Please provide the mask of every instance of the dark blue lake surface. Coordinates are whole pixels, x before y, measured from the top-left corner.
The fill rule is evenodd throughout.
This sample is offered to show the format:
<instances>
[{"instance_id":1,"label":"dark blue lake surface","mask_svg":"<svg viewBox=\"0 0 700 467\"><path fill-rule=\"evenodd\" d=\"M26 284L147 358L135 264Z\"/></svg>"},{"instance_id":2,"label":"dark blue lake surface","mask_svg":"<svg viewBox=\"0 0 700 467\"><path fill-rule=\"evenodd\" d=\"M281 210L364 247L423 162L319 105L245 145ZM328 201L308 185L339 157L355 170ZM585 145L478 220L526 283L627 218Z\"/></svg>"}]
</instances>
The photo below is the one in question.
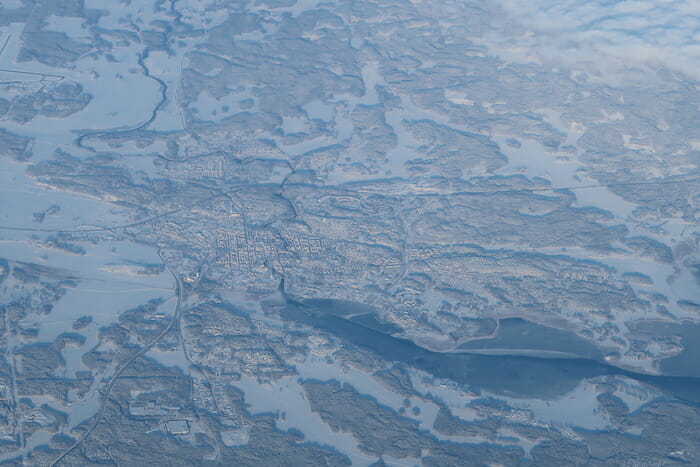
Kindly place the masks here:
<instances>
[{"instance_id":1,"label":"dark blue lake surface","mask_svg":"<svg viewBox=\"0 0 700 467\"><path fill-rule=\"evenodd\" d=\"M541 325L518 318L500 319L497 334L493 338L476 339L460 345L459 349L468 351L497 352L512 355L530 353L528 354L564 358L580 358L600 360L603 356L597 347L574 333L561 330Z\"/></svg>"},{"instance_id":2,"label":"dark blue lake surface","mask_svg":"<svg viewBox=\"0 0 700 467\"><path fill-rule=\"evenodd\" d=\"M428 373L437 378L449 379L472 388L510 397L553 399L560 397L575 389L583 379L607 375L614 375L628 377L653 386L672 396L694 403L700 403L700 378L689 376L656 376L641 374L618 368L598 359L577 357L565 358L550 358L509 355L490 355L434 352L425 349L408 340L394 337L381 331L350 320L341 313L327 311L328 301L304 303L289 301L282 313L283 317L328 331L350 344L373 351L388 361L401 362ZM522 323L513 322L508 333L522 328ZM584 350L582 342L573 342L573 348ZM503 336L498 345L508 344ZM544 331L537 328L536 333Z\"/></svg>"},{"instance_id":3,"label":"dark blue lake surface","mask_svg":"<svg viewBox=\"0 0 700 467\"><path fill-rule=\"evenodd\" d=\"M635 323L634 330L639 333L654 337L671 337L675 336L679 339L684 350L679 354L661 361L660 367L664 374L671 375L678 375L700 377L700 324L685 321L680 323L668 323L650 320L642 322Z\"/></svg>"}]
</instances>

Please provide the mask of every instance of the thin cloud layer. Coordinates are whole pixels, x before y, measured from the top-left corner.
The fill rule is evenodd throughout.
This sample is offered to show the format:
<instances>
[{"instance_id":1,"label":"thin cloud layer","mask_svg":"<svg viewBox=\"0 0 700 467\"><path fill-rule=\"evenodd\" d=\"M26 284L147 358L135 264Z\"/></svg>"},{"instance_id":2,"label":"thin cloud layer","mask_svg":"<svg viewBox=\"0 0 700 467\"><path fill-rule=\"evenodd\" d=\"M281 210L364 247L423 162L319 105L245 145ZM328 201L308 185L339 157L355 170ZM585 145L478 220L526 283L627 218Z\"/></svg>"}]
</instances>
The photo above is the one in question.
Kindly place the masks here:
<instances>
[{"instance_id":1,"label":"thin cloud layer","mask_svg":"<svg viewBox=\"0 0 700 467\"><path fill-rule=\"evenodd\" d=\"M501 55L512 60L525 60L546 63L565 63L572 66L594 65L593 71L599 70L604 73L642 66L663 67L682 72L700 80L700 3L686 0L633 0L625 1L603 0L588 1L530 0L526 2L515 0L502 0L501 5L506 14L500 21L502 35L488 37L489 45Z\"/></svg>"}]
</instances>

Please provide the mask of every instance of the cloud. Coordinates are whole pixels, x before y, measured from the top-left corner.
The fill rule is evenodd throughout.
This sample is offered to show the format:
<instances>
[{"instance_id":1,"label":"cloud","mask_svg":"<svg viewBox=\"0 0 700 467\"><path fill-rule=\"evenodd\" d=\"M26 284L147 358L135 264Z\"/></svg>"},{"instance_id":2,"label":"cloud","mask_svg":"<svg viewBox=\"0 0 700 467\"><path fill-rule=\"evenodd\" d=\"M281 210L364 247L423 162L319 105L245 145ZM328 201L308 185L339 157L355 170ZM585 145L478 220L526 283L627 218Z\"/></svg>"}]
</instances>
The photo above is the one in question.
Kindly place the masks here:
<instances>
[{"instance_id":1,"label":"cloud","mask_svg":"<svg viewBox=\"0 0 700 467\"><path fill-rule=\"evenodd\" d=\"M642 66L663 67L683 73L700 80L700 2L693 0L600 0L588 1L558 0L501 0L500 4L505 14L499 21L499 32L485 38L488 46L506 59L517 61L533 61L549 64L561 63L580 68L589 65L597 66L601 72L606 73Z\"/></svg>"}]
</instances>

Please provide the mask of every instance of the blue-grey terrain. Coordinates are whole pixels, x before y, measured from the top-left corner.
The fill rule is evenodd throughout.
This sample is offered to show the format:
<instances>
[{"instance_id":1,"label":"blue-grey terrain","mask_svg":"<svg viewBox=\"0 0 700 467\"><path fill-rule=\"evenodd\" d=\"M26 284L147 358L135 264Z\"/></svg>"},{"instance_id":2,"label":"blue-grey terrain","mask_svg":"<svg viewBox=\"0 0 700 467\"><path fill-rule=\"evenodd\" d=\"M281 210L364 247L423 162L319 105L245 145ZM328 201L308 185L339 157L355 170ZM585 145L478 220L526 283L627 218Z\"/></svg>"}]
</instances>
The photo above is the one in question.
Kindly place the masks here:
<instances>
[{"instance_id":1,"label":"blue-grey terrain","mask_svg":"<svg viewBox=\"0 0 700 467\"><path fill-rule=\"evenodd\" d=\"M700 9L690 1L256 0L2 0L0 8L0 466L149 465L324 466L700 466L700 51Z\"/></svg>"}]
</instances>

